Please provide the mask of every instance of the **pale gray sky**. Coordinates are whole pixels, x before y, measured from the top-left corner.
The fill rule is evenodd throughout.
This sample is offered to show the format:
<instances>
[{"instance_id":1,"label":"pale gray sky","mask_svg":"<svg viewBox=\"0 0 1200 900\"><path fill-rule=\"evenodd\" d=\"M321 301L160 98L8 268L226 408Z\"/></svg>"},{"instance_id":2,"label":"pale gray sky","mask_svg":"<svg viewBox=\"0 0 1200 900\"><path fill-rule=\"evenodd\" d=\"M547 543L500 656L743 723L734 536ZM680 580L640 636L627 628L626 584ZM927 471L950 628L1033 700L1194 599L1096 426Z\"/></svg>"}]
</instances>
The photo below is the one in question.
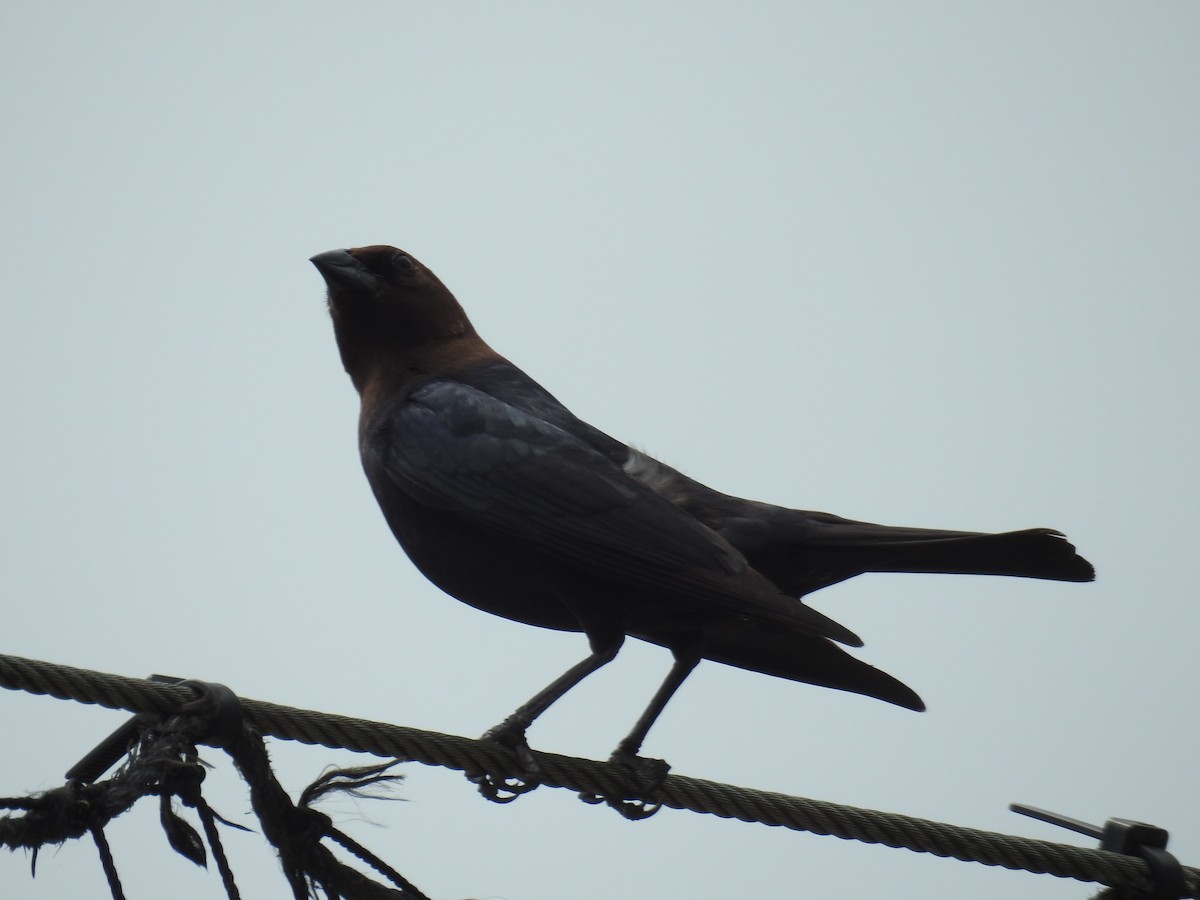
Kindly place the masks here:
<instances>
[{"instance_id":1,"label":"pale gray sky","mask_svg":"<svg viewBox=\"0 0 1200 900\"><path fill-rule=\"evenodd\" d=\"M476 736L585 652L585 640L496 620L450 600L419 578L385 529L355 457L356 397L339 364L312 253L366 243L396 243L425 261L459 296L486 338L591 422L727 492L879 522L985 530L1049 525L1066 531L1100 571L1094 586L932 576L870 575L816 594L811 603L864 636L863 657L914 686L930 706L925 714L706 663L673 702L645 747L684 774L1028 835L1073 840L1005 810L1016 799L1098 822L1119 815L1166 826L1182 859L1200 863L1194 543L1200 449L1196 410L1200 213L1200 7L1192 3L634 4L212 3L6 4L2 24L4 328L0 328L4 652L137 676L156 671L226 683L244 696ZM484 802L460 776L409 764L403 804L336 805L337 820L432 896L531 900L740 896L1085 898L1088 886L666 810L637 825L548 789L501 808ZM535 748L604 758L670 665L662 649L630 643L617 662L572 693L529 733ZM74 704L4 693L3 796L45 788L123 717ZM221 897L218 880L169 851L149 806L115 822L109 834L130 897ZM24 856L0 855L0 889L6 897L106 896L93 847L80 841L43 856L33 881ZM290 897L261 837L226 835L246 897ZM295 793L327 765L368 760L290 744L272 745L281 778ZM217 751L212 800L223 815L247 823L245 796Z\"/></svg>"}]
</instances>

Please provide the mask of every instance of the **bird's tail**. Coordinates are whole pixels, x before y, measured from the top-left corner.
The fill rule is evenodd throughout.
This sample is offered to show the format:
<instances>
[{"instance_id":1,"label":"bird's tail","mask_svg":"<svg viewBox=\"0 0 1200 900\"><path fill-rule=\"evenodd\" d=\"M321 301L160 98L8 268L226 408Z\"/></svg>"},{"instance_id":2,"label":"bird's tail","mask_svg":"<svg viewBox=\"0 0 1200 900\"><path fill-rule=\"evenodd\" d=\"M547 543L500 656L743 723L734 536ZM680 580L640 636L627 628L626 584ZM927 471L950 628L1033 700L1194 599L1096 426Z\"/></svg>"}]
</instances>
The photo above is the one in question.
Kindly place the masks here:
<instances>
[{"instance_id":1,"label":"bird's tail","mask_svg":"<svg viewBox=\"0 0 1200 900\"><path fill-rule=\"evenodd\" d=\"M1016 576L1078 582L1092 581L1095 577L1094 567L1075 552L1075 547L1058 531L1040 528L992 534L869 526L856 523L849 544L842 544L833 533L818 538L819 545L835 554L840 546L849 546L866 567L864 571L885 572L911 572Z\"/></svg>"},{"instance_id":2,"label":"bird's tail","mask_svg":"<svg viewBox=\"0 0 1200 900\"><path fill-rule=\"evenodd\" d=\"M796 597L865 572L891 572L999 575L1077 582L1094 581L1095 571L1091 564L1077 554L1073 545L1057 530L1039 528L993 534L886 526L843 519L829 514L805 514L802 537L793 542L784 538L772 547L758 550L750 562Z\"/></svg>"}]
</instances>

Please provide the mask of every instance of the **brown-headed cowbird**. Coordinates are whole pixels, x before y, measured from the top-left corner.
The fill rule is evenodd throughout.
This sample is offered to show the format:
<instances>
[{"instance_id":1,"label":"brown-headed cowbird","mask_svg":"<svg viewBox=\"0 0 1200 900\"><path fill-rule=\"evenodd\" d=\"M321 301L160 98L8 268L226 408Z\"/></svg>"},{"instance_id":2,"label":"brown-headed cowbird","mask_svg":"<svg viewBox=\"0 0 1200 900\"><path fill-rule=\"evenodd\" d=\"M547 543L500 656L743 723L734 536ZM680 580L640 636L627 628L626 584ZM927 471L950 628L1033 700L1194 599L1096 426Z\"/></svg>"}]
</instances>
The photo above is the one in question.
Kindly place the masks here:
<instances>
[{"instance_id":1,"label":"brown-headed cowbird","mask_svg":"<svg viewBox=\"0 0 1200 900\"><path fill-rule=\"evenodd\" d=\"M1081 582L1093 580L1094 570L1057 531L1042 528L995 534L883 526L741 499L715 491L590 426L482 340L455 298L433 273L410 255L387 245L325 252L311 259L327 283L329 306L342 361L361 397L359 443L365 473L393 534L422 574L447 593L472 606L519 622L586 634L592 652L484 736L514 748L526 769L526 788L536 784L536 767L523 735L532 721L578 682L613 659L627 634L663 646L676 660L668 676L612 759L655 781L665 775L665 764L635 756L656 717L701 658L783 678L867 695L918 711L924 704L907 685L845 653L836 643L861 647L860 638L799 599L819 589L865 572L911 572L1007 575Z\"/></svg>"}]
</instances>

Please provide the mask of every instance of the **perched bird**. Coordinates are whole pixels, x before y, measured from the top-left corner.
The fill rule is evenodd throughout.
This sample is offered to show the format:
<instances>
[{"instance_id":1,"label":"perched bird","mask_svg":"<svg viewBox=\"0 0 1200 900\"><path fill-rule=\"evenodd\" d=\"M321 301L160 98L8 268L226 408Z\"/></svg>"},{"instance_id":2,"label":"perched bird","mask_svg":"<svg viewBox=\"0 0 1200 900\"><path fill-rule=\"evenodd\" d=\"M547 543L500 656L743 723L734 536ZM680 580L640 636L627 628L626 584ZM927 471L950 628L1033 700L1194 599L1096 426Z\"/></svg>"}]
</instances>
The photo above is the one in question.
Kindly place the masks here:
<instances>
[{"instance_id":1,"label":"perched bird","mask_svg":"<svg viewBox=\"0 0 1200 900\"><path fill-rule=\"evenodd\" d=\"M514 749L524 767L522 790L537 784L537 767L524 737L529 724L571 688L615 657L627 634L663 646L674 655L675 664L641 716L610 758L640 774L651 787L665 775L665 763L636 756L651 725L701 658L773 676L863 694L918 711L925 706L908 686L845 652L838 645L862 646L857 635L802 602L801 597L866 571L989 574L1084 582L1094 579L1094 569L1059 532L1043 528L996 534L883 526L732 497L712 489L587 424L481 339L452 293L415 257L387 245L320 253L311 260L327 283L329 307L343 364L360 396L359 445L366 476L392 532L418 569L442 590L469 605L519 622L586 634L592 651L484 736Z\"/></svg>"}]
</instances>

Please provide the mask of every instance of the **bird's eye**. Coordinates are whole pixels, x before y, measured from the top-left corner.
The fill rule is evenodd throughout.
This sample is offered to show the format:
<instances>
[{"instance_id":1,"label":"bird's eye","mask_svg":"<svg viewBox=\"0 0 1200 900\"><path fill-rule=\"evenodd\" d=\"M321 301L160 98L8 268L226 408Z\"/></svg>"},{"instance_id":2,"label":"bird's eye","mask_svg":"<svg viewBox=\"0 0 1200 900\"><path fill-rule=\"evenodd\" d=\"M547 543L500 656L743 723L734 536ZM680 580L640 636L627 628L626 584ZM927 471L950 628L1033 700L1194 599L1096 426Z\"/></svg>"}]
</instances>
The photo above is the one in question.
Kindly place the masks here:
<instances>
[{"instance_id":1,"label":"bird's eye","mask_svg":"<svg viewBox=\"0 0 1200 900\"><path fill-rule=\"evenodd\" d=\"M396 252L391 259L391 264L394 269L402 273L408 273L414 270L414 264L412 258L403 252Z\"/></svg>"}]
</instances>

